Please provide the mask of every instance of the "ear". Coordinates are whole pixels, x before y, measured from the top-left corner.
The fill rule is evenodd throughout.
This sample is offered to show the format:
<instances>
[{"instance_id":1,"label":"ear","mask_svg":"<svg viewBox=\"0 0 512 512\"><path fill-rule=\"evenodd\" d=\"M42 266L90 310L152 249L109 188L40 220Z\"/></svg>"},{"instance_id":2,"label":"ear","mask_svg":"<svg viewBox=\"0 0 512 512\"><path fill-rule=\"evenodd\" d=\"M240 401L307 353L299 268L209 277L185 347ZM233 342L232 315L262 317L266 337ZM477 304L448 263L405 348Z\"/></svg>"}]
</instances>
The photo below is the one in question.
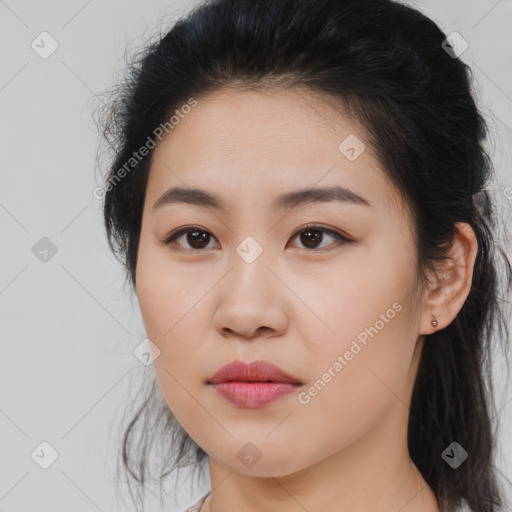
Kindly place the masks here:
<instances>
[{"instance_id":1,"label":"ear","mask_svg":"<svg viewBox=\"0 0 512 512\"><path fill-rule=\"evenodd\" d=\"M478 249L478 243L473 229L468 223L457 223L454 227L454 239L448 255L448 259L438 265L436 269L429 277L430 282L425 293L425 305L419 325L419 334L430 334L446 327L452 322L462 307L470 292L474 266ZM435 328L432 324L432 313L438 323Z\"/></svg>"}]
</instances>

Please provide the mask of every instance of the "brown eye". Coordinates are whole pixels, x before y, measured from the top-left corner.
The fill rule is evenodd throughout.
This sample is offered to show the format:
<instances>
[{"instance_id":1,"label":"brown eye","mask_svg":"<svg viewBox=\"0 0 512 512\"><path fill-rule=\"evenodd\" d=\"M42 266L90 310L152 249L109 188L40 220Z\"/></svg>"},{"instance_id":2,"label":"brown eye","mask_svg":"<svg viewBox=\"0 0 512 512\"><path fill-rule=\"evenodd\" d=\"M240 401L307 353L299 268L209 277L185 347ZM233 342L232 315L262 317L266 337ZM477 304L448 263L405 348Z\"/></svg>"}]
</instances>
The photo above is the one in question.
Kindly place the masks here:
<instances>
[{"instance_id":1,"label":"brown eye","mask_svg":"<svg viewBox=\"0 0 512 512\"><path fill-rule=\"evenodd\" d=\"M170 235L164 242L166 245L177 244L181 249L199 251L209 248L208 245L214 238L212 234L207 231L195 226L187 226ZM350 239L331 229L315 225L307 225L298 230L292 235L292 239L299 237L304 249L313 251L318 250L321 245L325 240L325 236L332 238L339 243L331 243L326 246L336 246L343 242L351 242Z\"/></svg>"},{"instance_id":2,"label":"brown eye","mask_svg":"<svg viewBox=\"0 0 512 512\"><path fill-rule=\"evenodd\" d=\"M334 230L315 225L308 225L295 232L292 238L300 237L300 241L304 246L305 249L313 250L318 249L318 245L324 241L326 234L339 242L350 242L350 240ZM339 243L335 244L327 244L330 245L339 245Z\"/></svg>"},{"instance_id":3,"label":"brown eye","mask_svg":"<svg viewBox=\"0 0 512 512\"><path fill-rule=\"evenodd\" d=\"M172 234L165 240L165 244L169 245L179 239L183 239L190 247L183 247L182 242L177 244L184 249L197 250L201 250L207 247L209 242L213 237L210 233L204 230L196 228L192 229L189 227L182 229L177 232Z\"/></svg>"}]
</instances>

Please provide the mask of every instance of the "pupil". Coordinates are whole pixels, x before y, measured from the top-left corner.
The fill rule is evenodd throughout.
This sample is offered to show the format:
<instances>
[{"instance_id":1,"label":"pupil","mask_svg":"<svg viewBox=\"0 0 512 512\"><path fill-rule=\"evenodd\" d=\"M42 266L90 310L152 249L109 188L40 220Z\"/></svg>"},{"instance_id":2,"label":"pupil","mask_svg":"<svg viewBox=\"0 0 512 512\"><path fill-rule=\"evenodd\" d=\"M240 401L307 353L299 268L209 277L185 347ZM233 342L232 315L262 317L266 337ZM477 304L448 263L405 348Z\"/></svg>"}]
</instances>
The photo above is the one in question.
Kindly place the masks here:
<instances>
[{"instance_id":1,"label":"pupil","mask_svg":"<svg viewBox=\"0 0 512 512\"><path fill-rule=\"evenodd\" d=\"M319 239L320 239L322 234L319 230L312 229L305 231L301 234L301 242L307 247L309 247L308 243L309 244L312 244L314 246L316 241L317 243ZM302 237L305 236L311 236L312 233L317 234L312 236L312 242L311 239L305 238L306 242Z\"/></svg>"},{"instance_id":2,"label":"pupil","mask_svg":"<svg viewBox=\"0 0 512 512\"><path fill-rule=\"evenodd\" d=\"M208 240L209 234L203 231L192 231L187 234L187 241L193 248L199 239L199 247L202 247L208 245ZM203 245L200 244L205 241L206 239L206 243Z\"/></svg>"},{"instance_id":3,"label":"pupil","mask_svg":"<svg viewBox=\"0 0 512 512\"><path fill-rule=\"evenodd\" d=\"M193 247L197 247L201 248L208 245L209 238L209 234L203 231L192 231L187 234L187 242ZM322 238L322 234L320 230L310 229L300 234L302 244L303 243L307 247L314 247L317 242Z\"/></svg>"}]
</instances>

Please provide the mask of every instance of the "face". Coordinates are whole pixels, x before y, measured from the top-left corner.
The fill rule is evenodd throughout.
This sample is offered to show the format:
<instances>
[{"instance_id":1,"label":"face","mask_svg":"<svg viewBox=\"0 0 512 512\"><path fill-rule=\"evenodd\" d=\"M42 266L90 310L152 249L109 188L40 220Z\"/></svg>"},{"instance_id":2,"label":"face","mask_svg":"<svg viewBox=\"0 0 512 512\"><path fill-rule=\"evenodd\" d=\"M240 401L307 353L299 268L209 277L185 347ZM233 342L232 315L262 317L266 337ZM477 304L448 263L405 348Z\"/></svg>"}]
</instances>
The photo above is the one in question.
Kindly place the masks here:
<instances>
[{"instance_id":1,"label":"face","mask_svg":"<svg viewBox=\"0 0 512 512\"><path fill-rule=\"evenodd\" d=\"M194 441L219 463L236 472L256 476L283 476L299 471L344 450L349 450L392 425L405 431L408 400L416 368L419 315L416 263L410 218L357 125L327 105L325 99L303 90L262 92L233 90L220 90L203 97L156 147L147 185L136 274L137 293L146 332L154 347L156 377L170 410ZM236 360L243 362L266 361L279 367L301 385L263 383L214 386L208 382L221 367ZM175 193L155 204L171 188L201 189L218 202ZM230 390L237 400L230 401L220 390ZM321 194L321 190L339 187L337 193ZM302 196L288 196L300 190L306 191Z\"/></svg>"}]
</instances>

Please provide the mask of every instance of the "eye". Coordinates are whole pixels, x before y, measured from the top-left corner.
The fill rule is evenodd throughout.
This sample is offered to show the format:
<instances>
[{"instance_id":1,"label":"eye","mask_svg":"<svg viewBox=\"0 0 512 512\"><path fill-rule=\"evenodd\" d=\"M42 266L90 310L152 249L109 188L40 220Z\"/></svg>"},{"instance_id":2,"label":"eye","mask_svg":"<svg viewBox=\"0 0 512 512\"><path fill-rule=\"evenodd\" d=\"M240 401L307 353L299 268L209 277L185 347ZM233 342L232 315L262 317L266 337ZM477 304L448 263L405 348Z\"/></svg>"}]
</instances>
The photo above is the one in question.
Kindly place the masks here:
<instances>
[{"instance_id":1,"label":"eye","mask_svg":"<svg viewBox=\"0 0 512 512\"><path fill-rule=\"evenodd\" d=\"M187 226L170 235L164 242L166 245L170 245L180 238L185 237L186 242L190 244L192 250L196 250L203 249L207 247L208 243L213 237L209 232L202 229L198 226Z\"/></svg>"},{"instance_id":2,"label":"eye","mask_svg":"<svg viewBox=\"0 0 512 512\"><path fill-rule=\"evenodd\" d=\"M208 248L208 244L214 237L207 231L198 226L187 226L173 233L164 241L165 245L170 245L176 243L182 248L182 244L177 243L182 237L189 245L189 249L183 248L186 250L200 250ZM301 234L301 242L305 244L305 248L309 250L317 249L316 244L324 241L324 233L339 242L351 242L351 240L334 230L321 226L309 224L294 232L292 236L292 240ZM330 245L340 245L339 244L328 244Z\"/></svg>"},{"instance_id":3,"label":"eye","mask_svg":"<svg viewBox=\"0 0 512 512\"><path fill-rule=\"evenodd\" d=\"M309 224L303 227L292 235L292 239L300 235L300 241L306 245L305 249L316 249L315 245L324 240L324 234L326 234L337 241L339 243L328 244L338 246L342 242L350 242L351 240L334 230L321 226Z\"/></svg>"}]
</instances>

